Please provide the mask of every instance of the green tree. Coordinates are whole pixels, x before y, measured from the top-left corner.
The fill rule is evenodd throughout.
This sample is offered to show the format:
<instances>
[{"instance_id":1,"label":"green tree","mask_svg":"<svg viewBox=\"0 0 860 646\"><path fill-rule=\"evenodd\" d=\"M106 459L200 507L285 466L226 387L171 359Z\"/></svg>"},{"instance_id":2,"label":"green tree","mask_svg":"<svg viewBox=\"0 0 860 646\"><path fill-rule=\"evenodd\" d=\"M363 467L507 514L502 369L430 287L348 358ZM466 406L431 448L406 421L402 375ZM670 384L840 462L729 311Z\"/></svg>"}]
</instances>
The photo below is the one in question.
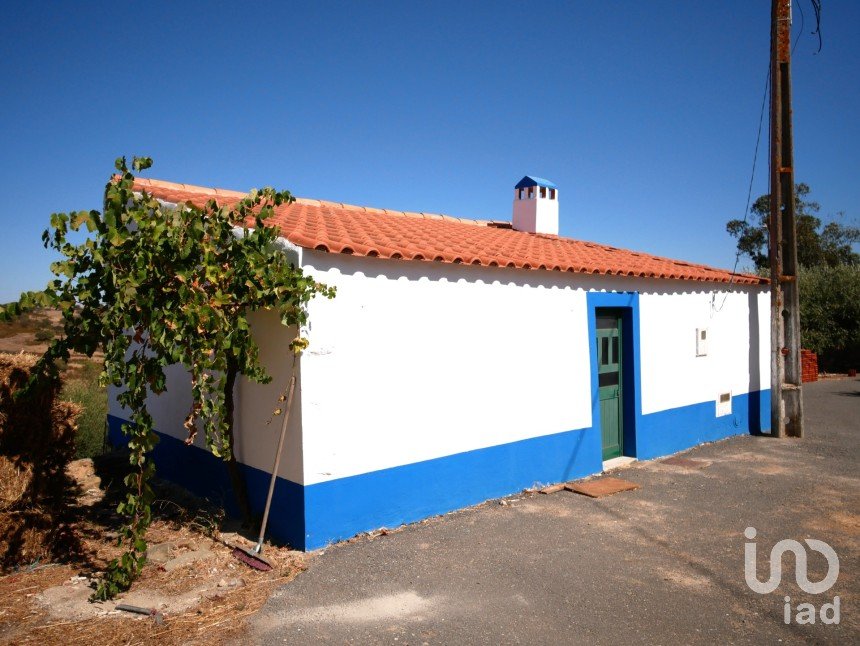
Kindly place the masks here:
<instances>
[{"instance_id":1,"label":"green tree","mask_svg":"<svg viewBox=\"0 0 860 646\"><path fill-rule=\"evenodd\" d=\"M157 442L146 398L166 391L165 367L179 362L189 369L192 404L185 421L190 443L201 427L211 452L229 462L240 502L245 508L244 487L233 457L233 385L238 374L263 384L271 379L259 361L259 349L251 334L247 315L254 310L276 309L283 324L297 330L290 347L298 354L308 343L298 332L307 319L306 305L315 295L334 297L334 291L303 274L279 249L277 229L266 224L276 206L294 201L292 195L269 188L253 192L233 206L220 206L211 200L201 208L189 203L168 208L148 193L133 191L134 177L122 157L115 162L118 173L105 186L103 210L52 214L50 231L43 233L44 244L62 256L50 266L56 277L43 292L23 294L19 302L0 307L0 319L39 306L58 307L62 314L63 333L52 341L34 373L35 378L57 378L57 361L77 352L90 356L101 346L106 359L100 382L124 388L117 397L132 423L124 425L133 470L126 479L127 495L117 510L126 520L119 537L126 549L121 558L111 563L98 589L96 598L108 598L129 587L145 562L145 533L151 519L152 491L148 483L155 470L149 454ZM69 232L85 227L91 235L78 245L69 240ZM135 172L150 167L151 158L133 159Z\"/></svg>"},{"instance_id":2,"label":"green tree","mask_svg":"<svg viewBox=\"0 0 860 646\"><path fill-rule=\"evenodd\" d=\"M822 266L811 268L801 268L799 283L802 337L803 346L817 353L821 370L839 371L860 367L860 265L843 265L833 267Z\"/></svg>"},{"instance_id":3,"label":"green tree","mask_svg":"<svg viewBox=\"0 0 860 646\"><path fill-rule=\"evenodd\" d=\"M811 190L806 183L795 184L795 205L798 259L800 266L807 267L850 265L860 264L860 255L853 251L853 246L860 241L860 228L831 221L823 226L819 217L820 205L808 198ZM727 222L727 231L737 239L737 248L739 253L751 259L757 269L762 270L769 268L768 252L768 225L770 210L770 194L759 196L751 208L752 222L735 219Z\"/></svg>"}]
</instances>

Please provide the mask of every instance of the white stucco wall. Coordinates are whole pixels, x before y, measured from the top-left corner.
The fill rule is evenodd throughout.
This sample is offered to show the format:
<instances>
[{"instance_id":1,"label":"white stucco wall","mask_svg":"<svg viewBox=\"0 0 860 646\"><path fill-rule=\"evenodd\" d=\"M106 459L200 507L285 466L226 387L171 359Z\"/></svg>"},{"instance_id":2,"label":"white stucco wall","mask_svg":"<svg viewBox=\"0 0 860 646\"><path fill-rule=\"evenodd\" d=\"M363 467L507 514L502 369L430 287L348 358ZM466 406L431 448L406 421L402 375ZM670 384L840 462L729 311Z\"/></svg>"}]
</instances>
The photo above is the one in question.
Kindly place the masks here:
<instances>
[{"instance_id":1,"label":"white stucco wall","mask_svg":"<svg viewBox=\"0 0 860 646\"><path fill-rule=\"evenodd\" d=\"M260 358L272 380L270 384L257 384L240 377L235 387L235 454L240 462L271 473L282 421L282 417L277 417L267 424L273 410L279 405L277 400L288 384L292 366L292 355L287 346L296 335L296 329L282 326L275 312L255 312L249 316L252 332L260 348ZM158 397L152 396L148 399L147 408L153 417L155 429L161 433L185 441L187 433L182 424L191 407L190 374L179 365L167 367L167 391ZM279 470L279 475L298 483L302 482L301 422L301 380L297 369L298 377L292 411ZM302 249L280 237L275 244L294 265L301 265ZM128 415L116 402L117 389L108 388L108 414L127 420ZM201 429L193 444L205 450L205 438ZM243 229L236 228L232 231L238 238L243 234ZM161 202L167 206L176 206L167 202Z\"/></svg>"},{"instance_id":2,"label":"white stucco wall","mask_svg":"<svg viewBox=\"0 0 860 646\"><path fill-rule=\"evenodd\" d=\"M260 349L260 358L272 380L269 384L263 385L251 382L243 378L239 379L236 388L236 456L241 462L270 473L273 465L283 418L279 416L272 418L272 412L276 407L285 408L284 404L277 401L280 394L285 392L291 375L293 354L289 348L289 342L296 337L296 329L284 327L274 311L253 313L250 318L252 331ZM302 414L301 377L297 368L296 373L298 377L278 475L298 483L303 481L302 441L301 424Z\"/></svg>"},{"instance_id":3,"label":"white stucco wall","mask_svg":"<svg viewBox=\"0 0 860 646\"><path fill-rule=\"evenodd\" d=\"M280 476L307 485L530 438L590 427L592 410L587 302L587 291L639 291L641 402L644 414L715 400L721 391L736 395L769 387L769 296L765 288L663 280L611 278L564 273L387 260L303 250L301 264L319 280L339 288L335 300L316 299L310 303L309 349L300 360L300 376ZM241 381L237 386L237 458L266 472L271 468L281 419L265 424L289 376L291 357L287 345L295 332L281 326L274 312L252 317L254 333L273 383L266 387ZM176 367L169 369L168 392L150 401L157 431L184 439L182 423L190 404L187 373ZM708 329L708 355L696 357L696 329ZM125 416L110 396L110 414Z\"/></svg>"},{"instance_id":4,"label":"white stucco wall","mask_svg":"<svg viewBox=\"0 0 860 646\"><path fill-rule=\"evenodd\" d=\"M737 287L728 292L724 286L687 282L685 292L671 286L672 281L663 281L662 287L672 291L656 291L653 285L644 287L640 296L640 310L642 413L646 414L716 399L718 393L730 391L735 395L769 387L769 293L761 288ZM696 356L696 329L708 329L708 350L705 356ZM757 335L749 333L751 323L756 326Z\"/></svg>"},{"instance_id":5,"label":"white stucco wall","mask_svg":"<svg viewBox=\"0 0 860 646\"><path fill-rule=\"evenodd\" d=\"M763 289L692 282L594 277L563 273L386 260L304 251L303 265L319 280L338 287L337 299L311 302L310 350L302 357L304 485L525 439L591 426L589 342L586 291L640 291L640 320L642 412L647 413L715 400L719 392L745 393L768 385L768 295ZM706 357L696 357L695 332L701 326L709 330L709 351ZM758 311L759 346L750 348L750 307Z\"/></svg>"},{"instance_id":6,"label":"white stucco wall","mask_svg":"<svg viewBox=\"0 0 860 646\"><path fill-rule=\"evenodd\" d=\"M275 417L271 424L265 424L278 405L277 399L288 383L292 358L288 345L295 336L295 329L282 326L275 312L257 312L249 316L254 337L260 347L261 360L273 381L266 385L252 383L243 378L237 379L235 419L236 457L242 462L267 472L271 471L283 417ZM191 398L189 373L179 365L167 367L167 391L161 395L149 397L147 407L154 420L154 427L159 432L184 441L188 435L182 424L190 409ZM295 482L302 482L301 419L300 379L297 385L279 475ZM117 389L109 388L109 414L126 420L129 416L116 402ZM205 438L201 429L195 440L194 445L205 449Z\"/></svg>"},{"instance_id":7,"label":"white stucco wall","mask_svg":"<svg viewBox=\"0 0 860 646\"><path fill-rule=\"evenodd\" d=\"M590 425L589 354L584 292L568 286L548 272L528 272L416 262L389 261L305 251L304 265L317 279L339 288L335 300L317 299L310 304L310 348L302 358L305 485L313 483Z\"/></svg>"}]
</instances>

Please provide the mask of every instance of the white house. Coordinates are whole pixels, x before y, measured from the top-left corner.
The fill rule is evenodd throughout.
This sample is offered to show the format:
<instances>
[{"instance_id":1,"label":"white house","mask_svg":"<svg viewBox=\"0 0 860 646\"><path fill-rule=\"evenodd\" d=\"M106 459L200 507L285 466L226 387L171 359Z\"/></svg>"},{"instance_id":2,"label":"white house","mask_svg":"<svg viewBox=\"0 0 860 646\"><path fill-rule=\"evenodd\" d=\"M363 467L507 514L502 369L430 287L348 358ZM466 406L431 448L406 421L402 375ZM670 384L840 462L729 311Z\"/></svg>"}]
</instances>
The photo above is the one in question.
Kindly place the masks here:
<instances>
[{"instance_id":1,"label":"white house","mask_svg":"<svg viewBox=\"0 0 860 646\"><path fill-rule=\"evenodd\" d=\"M298 385L270 523L271 533L300 549L314 549L366 530L400 525L542 484L566 481L602 471L605 460L621 455L644 459L667 455L703 442L769 428L769 295L767 282L756 277L558 236L558 188L543 179L527 177L516 185L511 221L473 221L432 214L390 211L305 199L278 208L275 218L295 263L322 282L338 287L337 298L310 302L309 348L300 359ZM268 387L241 382L237 387L237 458L245 467L254 506L262 507L279 428L264 424L287 381L291 359L287 344L295 334L264 311L253 322L263 360L274 379ZM231 505L226 467L204 450L185 447L182 423L190 398L186 377L175 369L165 394L151 401L160 441L155 453L160 474ZM168 203L237 200L242 193L140 179L135 186ZM112 399L108 418L111 436L119 440L123 412Z\"/></svg>"}]
</instances>

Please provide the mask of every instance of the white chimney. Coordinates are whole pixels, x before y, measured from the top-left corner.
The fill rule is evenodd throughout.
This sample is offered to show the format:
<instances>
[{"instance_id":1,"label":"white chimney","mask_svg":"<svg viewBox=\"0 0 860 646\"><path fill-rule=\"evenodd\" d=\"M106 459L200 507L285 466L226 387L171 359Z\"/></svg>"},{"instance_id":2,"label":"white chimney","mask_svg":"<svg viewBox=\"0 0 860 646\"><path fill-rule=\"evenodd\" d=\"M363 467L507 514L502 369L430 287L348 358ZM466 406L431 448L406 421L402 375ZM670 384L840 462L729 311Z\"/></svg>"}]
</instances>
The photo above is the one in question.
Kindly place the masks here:
<instances>
[{"instance_id":1,"label":"white chimney","mask_svg":"<svg viewBox=\"0 0 860 646\"><path fill-rule=\"evenodd\" d=\"M559 223L558 190L555 184L542 178L531 176L526 176L520 182L516 184L513 205L513 228L520 231L533 233L558 234Z\"/></svg>"}]
</instances>

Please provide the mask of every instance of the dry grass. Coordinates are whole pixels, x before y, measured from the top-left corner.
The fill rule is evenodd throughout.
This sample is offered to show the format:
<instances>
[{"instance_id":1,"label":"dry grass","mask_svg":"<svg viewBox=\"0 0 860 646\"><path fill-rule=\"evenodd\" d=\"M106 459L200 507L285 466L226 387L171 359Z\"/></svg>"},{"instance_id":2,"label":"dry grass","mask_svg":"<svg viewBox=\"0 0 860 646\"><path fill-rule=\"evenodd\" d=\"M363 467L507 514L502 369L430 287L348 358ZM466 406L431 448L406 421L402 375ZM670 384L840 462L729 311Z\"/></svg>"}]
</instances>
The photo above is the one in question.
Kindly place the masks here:
<instances>
[{"instance_id":1,"label":"dry grass","mask_svg":"<svg viewBox=\"0 0 860 646\"><path fill-rule=\"evenodd\" d=\"M153 506L154 521L148 534L148 544L171 543L175 557L194 549L212 552L208 559L171 571L156 564L148 564L127 596L130 604L142 594L164 613L164 622L114 610L114 603L92 604L87 601L93 581L120 552L115 532L122 522L115 512L128 462L124 455L105 455L92 460L77 460L65 466L75 448L76 418L87 424L86 410L93 409L92 447L98 444L105 415L96 409L105 393L94 387L95 363L74 356L64 374L68 382L61 395L84 405L83 419L78 405L56 401L58 383L37 392L19 406L9 397L25 378L35 355L0 355L0 563L9 573L0 577L0 643L29 644L114 644L155 643L167 645L241 641L246 618L258 610L275 588L293 578L307 566L304 554L275 546L266 546L266 556L277 565L269 572L254 571L233 558L230 549L215 538L223 516L209 505L166 483L157 483L158 500ZM34 343L33 327L46 327L40 316L51 316L50 311L0 327L0 353L5 348L35 352L45 349ZM76 435L81 455L80 432Z\"/></svg>"},{"instance_id":2,"label":"dry grass","mask_svg":"<svg viewBox=\"0 0 860 646\"><path fill-rule=\"evenodd\" d=\"M79 406L57 400L60 383L53 381L41 382L24 394L21 390L28 380L36 359L30 354L0 354L0 567L7 568L62 555L75 548L68 541L66 499L69 481L64 469L73 456L77 417L80 413Z\"/></svg>"},{"instance_id":3,"label":"dry grass","mask_svg":"<svg viewBox=\"0 0 860 646\"><path fill-rule=\"evenodd\" d=\"M262 572L247 567L232 556L231 549L210 532L220 519L217 511L174 486L163 483L158 484L159 501L153 506L156 518L148 534L149 545L169 542L174 546L173 557L191 550L207 550L213 552L211 558L171 571L157 564L148 564L127 597L136 606L134 594L158 601L151 604L163 612L164 620L160 625L151 618L115 611L114 603L90 604L84 600L92 590L79 577L93 578L113 558L121 554L111 531L116 525L112 511L115 501L110 491L93 496L93 485L99 480L90 460L72 462L69 472L79 484L78 507L69 528L80 545L80 553L68 562L27 568L0 578L0 643L31 644L76 643L101 644L216 644L241 640L246 618L257 611L277 587L289 581L306 567L306 555L278 546L266 545L265 555L276 564L272 571ZM45 592L55 591L59 585L64 590L77 589L77 599L51 607L46 601ZM231 537L232 541L251 546L251 541ZM191 603L180 604L176 611L177 602L191 598ZM117 481L103 472L104 481ZM168 608L157 607L163 602Z\"/></svg>"},{"instance_id":4,"label":"dry grass","mask_svg":"<svg viewBox=\"0 0 860 646\"><path fill-rule=\"evenodd\" d=\"M264 573L246 569L241 574L246 584L236 589L212 592L202 596L198 605L179 613L166 613L160 625L150 618L115 611L104 616L79 619L64 619L47 611L39 602L39 592L69 582L79 571L71 565L65 565L12 575L0 579L0 642L20 644L86 643L91 644L141 644L157 642L165 646L175 644L220 644L241 639L247 617L257 612L275 589L293 579L304 567L301 557L288 559L274 571ZM145 576L135 587L161 591L155 584L168 578L154 567L147 567ZM219 570L226 567L232 558L223 545L216 562L207 564L209 568ZM187 571L175 576L171 588L184 587L183 582L194 580Z\"/></svg>"},{"instance_id":5,"label":"dry grass","mask_svg":"<svg viewBox=\"0 0 860 646\"><path fill-rule=\"evenodd\" d=\"M27 463L21 464L5 456L0 455L0 512L7 511L19 506L26 492L33 477L33 467Z\"/></svg>"}]
</instances>

